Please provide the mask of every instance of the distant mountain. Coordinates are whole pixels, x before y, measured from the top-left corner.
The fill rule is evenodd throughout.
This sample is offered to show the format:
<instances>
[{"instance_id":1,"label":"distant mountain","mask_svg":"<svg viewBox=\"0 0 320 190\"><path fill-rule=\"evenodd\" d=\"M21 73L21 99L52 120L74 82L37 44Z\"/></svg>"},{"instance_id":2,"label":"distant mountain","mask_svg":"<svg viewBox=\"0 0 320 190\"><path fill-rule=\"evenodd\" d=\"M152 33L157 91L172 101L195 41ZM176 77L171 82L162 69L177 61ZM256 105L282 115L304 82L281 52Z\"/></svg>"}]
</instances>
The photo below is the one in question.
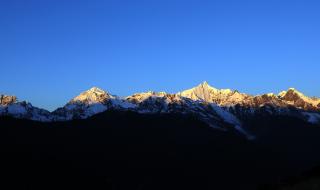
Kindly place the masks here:
<instances>
[{"instance_id":1,"label":"distant mountain","mask_svg":"<svg viewBox=\"0 0 320 190\"><path fill-rule=\"evenodd\" d=\"M123 98L118 97L96 87L94 87L72 99L63 107L51 112L37 108L26 102L19 102L16 97L12 96L1 95L0 106L0 115L9 115L18 118L23 118L42 121L61 121L77 119L85 119L99 113L109 110L127 110L144 114L154 114L173 113L193 115L206 123L210 126L224 131L234 129L249 139L254 139L244 122L256 117L270 115L295 117L301 120L315 124L320 124L320 98L311 98L292 88L277 95L272 93L255 96L228 89L217 89L211 86L206 81L195 87L175 94L170 94L163 92L151 92L139 93Z\"/></svg>"},{"instance_id":2,"label":"distant mountain","mask_svg":"<svg viewBox=\"0 0 320 190\"><path fill-rule=\"evenodd\" d=\"M237 92L239 91L235 91L228 89L222 89L220 90L210 86L207 82L204 82L199 85L198 86L188 90L178 93L179 95L184 97L189 98L195 101L202 101L210 103L215 103L219 105L223 105L224 106L237 104L242 102L251 96L244 94Z\"/></svg>"},{"instance_id":3,"label":"distant mountain","mask_svg":"<svg viewBox=\"0 0 320 190\"><path fill-rule=\"evenodd\" d=\"M0 144L2 152L0 187L11 185L12 189L58 189L62 187L72 189L82 188L91 189L132 189L136 190L163 189L244 189L248 190L271 189L279 184L279 179L287 179L320 164L319 140L320 128L320 118L319 99L305 96L300 92L291 88L278 94L251 95L228 89L217 89L204 82L193 88L174 94L162 92L149 92L137 93L127 97L118 97L96 87L90 89L73 98L64 106L52 112L38 108L27 102L18 100L16 96L0 95Z\"/></svg>"},{"instance_id":4,"label":"distant mountain","mask_svg":"<svg viewBox=\"0 0 320 190\"><path fill-rule=\"evenodd\" d=\"M80 119L84 119L112 108L113 109L127 109L132 108L135 106L127 102L100 89L96 87L94 87L84 92L79 95L68 102L63 108L59 108L52 113L54 120L65 120Z\"/></svg>"},{"instance_id":5,"label":"distant mountain","mask_svg":"<svg viewBox=\"0 0 320 190\"><path fill-rule=\"evenodd\" d=\"M14 116L12 117L27 119L40 121L44 121L48 122L53 120L53 116L49 111L32 106L32 104L25 101L19 102L16 96L0 95L0 115L5 115Z\"/></svg>"},{"instance_id":6,"label":"distant mountain","mask_svg":"<svg viewBox=\"0 0 320 190\"><path fill-rule=\"evenodd\" d=\"M199 100L212 103L216 103L220 106L230 106L239 105L256 108L263 106L267 104L271 106L278 107L293 107L310 111L320 111L320 98L310 98L298 91L291 87L288 91L284 91L276 95L272 93L254 96L238 92L237 90L223 89L220 90L212 87L206 82L205 82L194 88L178 93L180 95L191 99L197 101Z\"/></svg>"},{"instance_id":7,"label":"distant mountain","mask_svg":"<svg viewBox=\"0 0 320 190\"><path fill-rule=\"evenodd\" d=\"M320 109L320 99L318 98L311 98L306 96L302 93L293 88L291 88L287 91L284 91L280 93L279 94L279 98L284 101L288 104L301 109L312 111L319 111Z\"/></svg>"}]
</instances>

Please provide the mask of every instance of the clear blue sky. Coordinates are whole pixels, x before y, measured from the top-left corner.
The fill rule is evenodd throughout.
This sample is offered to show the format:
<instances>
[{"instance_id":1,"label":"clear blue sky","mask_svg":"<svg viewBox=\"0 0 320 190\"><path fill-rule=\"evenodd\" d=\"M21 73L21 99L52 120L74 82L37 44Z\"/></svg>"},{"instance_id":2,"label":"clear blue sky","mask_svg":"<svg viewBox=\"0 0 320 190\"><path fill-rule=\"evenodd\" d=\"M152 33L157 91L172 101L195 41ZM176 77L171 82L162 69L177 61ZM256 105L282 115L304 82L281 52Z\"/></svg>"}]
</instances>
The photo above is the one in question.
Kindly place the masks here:
<instances>
[{"instance_id":1,"label":"clear blue sky","mask_svg":"<svg viewBox=\"0 0 320 190\"><path fill-rule=\"evenodd\" d=\"M252 94L276 92L293 86L308 95L320 96L320 1L314 0L193 0L116 0L112 1L94 0L0 0L0 93L13 94L22 100L27 100L38 106L51 110L66 103L69 99L93 86L98 86L114 94L124 96L147 90L175 92L192 87L205 80L217 88L229 88Z\"/></svg>"}]
</instances>

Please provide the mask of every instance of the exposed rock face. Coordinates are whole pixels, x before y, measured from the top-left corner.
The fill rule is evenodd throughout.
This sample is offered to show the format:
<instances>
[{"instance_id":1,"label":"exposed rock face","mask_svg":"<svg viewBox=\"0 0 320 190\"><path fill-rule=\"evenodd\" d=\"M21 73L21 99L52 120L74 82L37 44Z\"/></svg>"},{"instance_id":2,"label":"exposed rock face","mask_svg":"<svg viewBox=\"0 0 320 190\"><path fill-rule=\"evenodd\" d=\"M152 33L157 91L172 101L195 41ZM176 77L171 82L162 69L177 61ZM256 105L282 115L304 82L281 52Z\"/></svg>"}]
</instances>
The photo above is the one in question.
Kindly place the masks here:
<instances>
[{"instance_id":1,"label":"exposed rock face","mask_svg":"<svg viewBox=\"0 0 320 190\"><path fill-rule=\"evenodd\" d=\"M320 103L320 99L316 98L311 98L306 96L300 92L293 88L290 88L288 91L284 91L279 94L279 97L288 104L292 105L295 107L306 110L315 111L319 111L320 109L319 105Z\"/></svg>"},{"instance_id":2,"label":"exposed rock face","mask_svg":"<svg viewBox=\"0 0 320 190\"><path fill-rule=\"evenodd\" d=\"M17 101L17 100L16 96L1 95L0 96L0 105L5 106L9 105L10 104L16 103Z\"/></svg>"},{"instance_id":3,"label":"exposed rock face","mask_svg":"<svg viewBox=\"0 0 320 190\"><path fill-rule=\"evenodd\" d=\"M268 106L284 108L287 107L287 104L280 99L279 98L279 97L273 94L263 94L265 95L252 96L246 99L245 101L239 103L242 105L247 107L258 108L264 106Z\"/></svg>"}]
</instances>

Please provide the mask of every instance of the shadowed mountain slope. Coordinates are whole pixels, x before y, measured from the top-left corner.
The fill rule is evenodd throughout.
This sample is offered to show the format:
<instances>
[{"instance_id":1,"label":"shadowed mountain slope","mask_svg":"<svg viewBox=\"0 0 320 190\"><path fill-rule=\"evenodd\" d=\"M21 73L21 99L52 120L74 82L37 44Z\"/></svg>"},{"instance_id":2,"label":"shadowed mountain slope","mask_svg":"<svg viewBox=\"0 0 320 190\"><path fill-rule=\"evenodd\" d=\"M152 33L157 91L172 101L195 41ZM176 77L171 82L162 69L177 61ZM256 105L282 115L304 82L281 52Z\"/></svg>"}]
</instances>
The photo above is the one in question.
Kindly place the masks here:
<instances>
[{"instance_id":1,"label":"shadowed mountain slope","mask_svg":"<svg viewBox=\"0 0 320 190\"><path fill-rule=\"evenodd\" d=\"M319 142L317 135L320 128L291 117L285 118L268 117L255 120L248 120L247 124L261 134L258 141L248 141L234 130L227 132L209 127L206 123L191 115L171 114L141 114L129 111L107 111L84 120L46 123L5 117L0 117L0 144L2 148L1 168L1 185L10 185L14 189L75 189L79 188L100 189L203 189L255 189L262 184L266 184L302 171L318 164L319 158L318 148ZM264 134L275 139L265 138ZM285 133L288 129L292 129L290 133ZM264 121L262 125L256 121Z\"/></svg>"}]
</instances>

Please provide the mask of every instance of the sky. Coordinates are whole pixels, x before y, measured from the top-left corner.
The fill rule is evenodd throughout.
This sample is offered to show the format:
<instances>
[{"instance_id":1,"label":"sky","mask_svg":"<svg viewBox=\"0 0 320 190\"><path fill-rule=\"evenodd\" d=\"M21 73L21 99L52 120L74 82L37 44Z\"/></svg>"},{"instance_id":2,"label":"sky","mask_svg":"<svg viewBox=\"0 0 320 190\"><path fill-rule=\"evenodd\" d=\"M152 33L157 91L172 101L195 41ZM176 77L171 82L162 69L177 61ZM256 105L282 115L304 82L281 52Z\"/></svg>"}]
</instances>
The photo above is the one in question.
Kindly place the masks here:
<instances>
[{"instance_id":1,"label":"sky","mask_svg":"<svg viewBox=\"0 0 320 190\"><path fill-rule=\"evenodd\" d=\"M259 94L273 92L277 93L290 87L294 87L307 95L320 97L320 10L320 1L314 0L148 0L0 0L0 94L16 95L20 100L30 101L33 105L51 110L63 105L73 97L93 86L97 86L113 94L124 96L151 90L173 93L193 87L204 81L217 88L229 88L252 94Z\"/></svg>"}]
</instances>

